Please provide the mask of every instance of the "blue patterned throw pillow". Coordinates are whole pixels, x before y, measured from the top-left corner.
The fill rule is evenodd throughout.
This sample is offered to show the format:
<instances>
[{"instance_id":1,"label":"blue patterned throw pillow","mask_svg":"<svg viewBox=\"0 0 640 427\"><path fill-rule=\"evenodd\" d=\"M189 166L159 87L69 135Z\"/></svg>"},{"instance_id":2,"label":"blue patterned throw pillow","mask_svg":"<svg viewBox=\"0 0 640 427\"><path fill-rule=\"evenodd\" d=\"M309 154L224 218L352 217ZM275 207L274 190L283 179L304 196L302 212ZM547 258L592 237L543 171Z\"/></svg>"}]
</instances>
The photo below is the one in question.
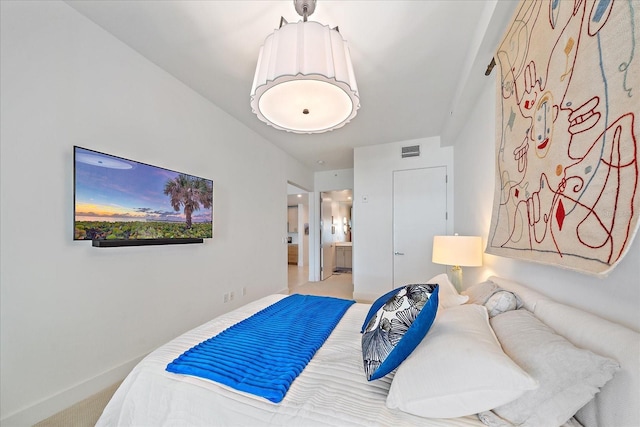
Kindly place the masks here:
<instances>
[{"instance_id":1,"label":"blue patterned throw pillow","mask_svg":"<svg viewBox=\"0 0 640 427\"><path fill-rule=\"evenodd\" d=\"M362 350L365 375L369 381L383 377L398 367L422 340L430 328L435 318L438 307L438 294L439 286L435 284L410 284L395 290L383 304L376 302L380 306L375 315L371 316L364 330L362 338Z\"/></svg>"},{"instance_id":2,"label":"blue patterned throw pillow","mask_svg":"<svg viewBox=\"0 0 640 427\"><path fill-rule=\"evenodd\" d=\"M382 306L393 296L400 290L396 288L381 296L372 304L365 319L360 332L363 333L369 324L371 320L377 313Z\"/></svg>"}]
</instances>

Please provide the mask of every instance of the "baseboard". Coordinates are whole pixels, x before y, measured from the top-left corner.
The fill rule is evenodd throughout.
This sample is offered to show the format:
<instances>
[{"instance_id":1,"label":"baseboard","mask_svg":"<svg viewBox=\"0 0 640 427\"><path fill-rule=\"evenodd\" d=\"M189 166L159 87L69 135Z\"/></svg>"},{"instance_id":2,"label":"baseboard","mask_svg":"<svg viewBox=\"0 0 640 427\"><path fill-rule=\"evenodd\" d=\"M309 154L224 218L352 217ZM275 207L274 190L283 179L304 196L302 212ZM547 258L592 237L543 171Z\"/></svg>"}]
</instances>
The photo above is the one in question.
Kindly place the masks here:
<instances>
[{"instance_id":1,"label":"baseboard","mask_svg":"<svg viewBox=\"0 0 640 427\"><path fill-rule=\"evenodd\" d=\"M28 427L53 415L83 400L124 379L137 363L141 361L144 356L140 356L122 364L112 369L57 393L34 404L7 416L0 420L0 426L22 427L23 426Z\"/></svg>"}]
</instances>

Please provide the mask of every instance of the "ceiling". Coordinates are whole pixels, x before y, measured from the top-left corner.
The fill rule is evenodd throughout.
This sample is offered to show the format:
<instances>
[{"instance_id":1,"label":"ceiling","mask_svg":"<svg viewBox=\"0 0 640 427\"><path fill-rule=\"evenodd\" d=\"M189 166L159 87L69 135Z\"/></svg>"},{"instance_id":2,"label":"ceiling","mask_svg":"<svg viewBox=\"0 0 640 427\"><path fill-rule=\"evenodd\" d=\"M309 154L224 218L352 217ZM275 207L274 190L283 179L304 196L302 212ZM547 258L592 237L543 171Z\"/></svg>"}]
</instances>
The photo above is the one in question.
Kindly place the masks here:
<instances>
[{"instance_id":1,"label":"ceiling","mask_svg":"<svg viewBox=\"0 0 640 427\"><path fill-rule=\"evenodd\" d=\"M353 168L353 147L386 143L440 135L444 145L450 145L487 78L484 73L517 2L490 0L371 0L318 0L315 12L309 19L333 27L338 26L349 46L360 96L361 107L352 122L337 130L321 134L303 135L276 130L260 121L250 109L250 92L260 47L268 35L279 26L281 16L291 23L299 20L292 0L211 0L207 1L67 0L66 3L245 125L315 171Z\"/></svg>"}]
</instances>

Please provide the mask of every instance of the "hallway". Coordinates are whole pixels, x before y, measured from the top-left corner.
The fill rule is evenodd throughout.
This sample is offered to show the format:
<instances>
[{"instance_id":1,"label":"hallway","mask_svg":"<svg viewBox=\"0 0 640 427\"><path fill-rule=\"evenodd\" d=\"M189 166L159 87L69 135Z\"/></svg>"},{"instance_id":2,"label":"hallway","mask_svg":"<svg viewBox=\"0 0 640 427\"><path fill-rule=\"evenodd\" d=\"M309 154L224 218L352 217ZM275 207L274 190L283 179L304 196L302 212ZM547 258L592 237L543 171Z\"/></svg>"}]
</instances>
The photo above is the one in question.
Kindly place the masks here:
<instances>
[{"instance_id":1,"label":"hallway","mask_svg":"<svg viewBox=\"0 0 640 427\"><path fill-rule=\"evenodd\" d=\"M316 282L308 282L308 266L302 266L288 265L288 286L290 294L298 293L299 294L321 295L349 299L353 299L353 292L354 288L352 278L352 274L343 272L339 273L335 273L324 281Z\"/></svg>"}]
</instances>

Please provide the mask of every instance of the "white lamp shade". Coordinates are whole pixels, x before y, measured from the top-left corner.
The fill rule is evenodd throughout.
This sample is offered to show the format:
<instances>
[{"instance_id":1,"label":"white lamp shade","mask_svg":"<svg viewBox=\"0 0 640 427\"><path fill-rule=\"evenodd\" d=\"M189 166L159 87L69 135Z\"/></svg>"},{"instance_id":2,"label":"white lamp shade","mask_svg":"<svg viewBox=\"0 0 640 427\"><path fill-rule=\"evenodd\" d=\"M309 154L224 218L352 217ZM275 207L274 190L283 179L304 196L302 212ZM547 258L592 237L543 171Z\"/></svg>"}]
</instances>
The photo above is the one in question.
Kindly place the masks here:
<instances>
[{"instance_id":1,"label":"white lamp shade","mask_svg":"<svg viewBox=\"0 0 640 427\"><path fill-rule=\"evenodd\" d=\"M466 266L473 267L482 265L482 238L478 236L459 236L434 236L432 260L433 263L455 266Z\"/></svg>"},{"instance_id":2,"label":"white lamp shade","mask_svg":"<svg viewBox=\"0 0 640 427\"><path fill-rule=\"evenodd\" d=\"M319 133L342 127L356 115L359 107L359 96L347 44L338 31L313 21L299 22L285 25L267 37L263 46L261 47L251 92L251 108L258 118L275 128L296 133Z\"/></svg>"}]
</instances>

